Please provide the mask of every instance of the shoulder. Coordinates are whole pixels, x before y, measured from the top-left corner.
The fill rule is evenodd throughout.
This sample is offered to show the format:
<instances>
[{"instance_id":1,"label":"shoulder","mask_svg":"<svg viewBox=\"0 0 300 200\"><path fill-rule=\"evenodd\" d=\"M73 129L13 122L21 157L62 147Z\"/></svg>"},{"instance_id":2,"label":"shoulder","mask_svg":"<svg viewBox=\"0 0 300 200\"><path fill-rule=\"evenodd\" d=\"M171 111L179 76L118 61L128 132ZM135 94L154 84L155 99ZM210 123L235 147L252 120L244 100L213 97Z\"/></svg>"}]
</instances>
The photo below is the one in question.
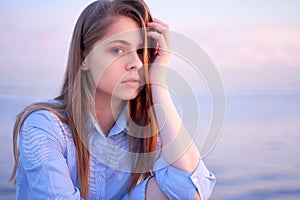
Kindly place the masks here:
<instances>
[{"instance_id":1,"label":"shoulder","mask_svg":"<svg viewBox=\"0 0 300 200\"><path fill-rule=\"evenodd\" d=\"M57 128L57 126L59 127L62 122L60 121L58 117L54 112L47 110L36 110L29 114L25 119L23 125L23 127L27 127L30 126L39 128L44 130L48 132L50 132Z\"/></svg>"},{"instance_id":2,"label":"shoulder","mask_svg":"<svg viewBox=\"0 0 300 200\"><path fill-rule=\"evenodd\" d=\"M20 137L21 143L27 141L27 143L31 143L37 140L42 141L42 140L50 142L56 146L61 148L63 150L66 146L67 138L73 138L68 124L64 123L60 120L59 115L56 111L52 111L44 109L40 109L42 110L37 110L30 113L25 113L25 119L20 130ZM29 112L31 111L26 111Z\"/></svg>"},{"instance_id":3,"label":"shoulder","mask_svg":"<svg viewBox=\"0 0 300 200\"><path fill-rule=\"evenodd\" d=\"M55 129L61 129L68 124L63 123L60 118L66 118L66 116L58 111L50 107L52 106L49 105L53 105L58 106L62 105L59 101L53 100L48 100L48 101L32 105L27 108L23 115L25 117L24 121L23 126L24 127L30 126L42 129L48 132L54 131L52 130ZM38 107L40 108L35 108L34 105L40 106Z\"/></svg>"}]
</instances>

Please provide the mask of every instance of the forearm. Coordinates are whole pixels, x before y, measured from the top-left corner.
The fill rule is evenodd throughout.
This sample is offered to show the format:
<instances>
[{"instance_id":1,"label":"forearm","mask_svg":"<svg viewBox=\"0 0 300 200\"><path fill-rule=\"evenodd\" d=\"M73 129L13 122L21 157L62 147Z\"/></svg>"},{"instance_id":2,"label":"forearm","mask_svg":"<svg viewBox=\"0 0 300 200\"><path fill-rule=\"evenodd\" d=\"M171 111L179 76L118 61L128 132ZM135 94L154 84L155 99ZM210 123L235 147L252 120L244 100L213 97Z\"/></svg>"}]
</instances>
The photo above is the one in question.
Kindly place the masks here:
<instances>
[{"instance_id":1,"label":"forearm","mask_svg":"<svg viewBox=\"0 0 300 200\"><path fill-rule=\"evenodd\" d=\"M198 164L200 157L198 150L192 141L184 126L170 97L168 89L165 84L166 80L166 66L167 66L170 54L169 28L167 24L154 18L154 22L148 24L149 27L157 30L148 32L148 36L156 40L158 44L158 51L154 61L151 65L149 76L152 87L152 94L154 105L160 106L154 108L156 113L163 149L162 153L166 161L174 167L187 172L191 172L194 171Z\"/></svg>"},{"instance_id":2,"label":"forearm","mask_svg":"<svg viewBox=\"0 0 300 200\"><path fill-rule=\"evenodd\" d=\"M197 148L193 142L184 126L180 117L177 111L169 94L168 88L164 86L166 84L152 84L152 89L153 99L155 107L155 111L157 116L157 120L159 125L160 133L163 149L163 155L166 161L174 167L188 172L192 172L197 166L199 162L200 157L199 152Z\"/></svg>"},{"instance_id":3,"label":"forearm","mask_svg":"<svg viewBox=\"0 0 300 200\"><path fill-rule=\"evenodd\" d=\"M187 132L169 94L169 90L166 83L166 68L171 50L170 51L169 29L168 25L161 21L154 18L154 22L148 24L149 28L153 28L157 31L152 31L148 32L148 36L155 40L158 45L158 52L149 70L149 77L152 88L152 96L154 104L154 108L156 115L160 133L160 141L162 145L162 154L157 161L157 167L155 173L157 184L169 199L201 199L209 199L215 183L215 178L213 174L208 171L204 164L200 159L200 153ZM167 166L163 167L159 163L167 164Z\"/></svg>"}]
</instances>

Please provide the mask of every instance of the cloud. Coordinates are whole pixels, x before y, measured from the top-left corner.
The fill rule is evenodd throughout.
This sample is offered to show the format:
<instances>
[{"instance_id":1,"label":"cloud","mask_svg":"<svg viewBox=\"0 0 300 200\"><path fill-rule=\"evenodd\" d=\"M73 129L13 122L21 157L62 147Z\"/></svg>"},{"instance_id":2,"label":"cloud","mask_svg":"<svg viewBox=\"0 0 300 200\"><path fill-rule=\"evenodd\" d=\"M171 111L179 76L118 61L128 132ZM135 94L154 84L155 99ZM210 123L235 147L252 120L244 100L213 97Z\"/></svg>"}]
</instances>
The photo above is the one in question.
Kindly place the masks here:
<instances>
[{"instance_id":1,"label":"cloud","mask_svg":"<svg viewBox=\"0 0 300 200\"><path fill-rule=\"evenodd\" d=\"M217 65L220 67L241 67L243 68L248 67L269 66L280 65L283 67L300 67L300 57L298 56L300 53L300 27L287 27L265 26L263 27L241 28L229 28L208 30L204 33L198 33L197 38Z\"/></svg>"},{"instance_id":2,"label":"cloud","mask_svg":"<svg viewBox=\"0 0 300 200\"><path fill-rule=\"evenodd\" d=\"M253 27L239 26L229 27L221 26L199 30L194 28L189 30L189 36L194 40L207 52L219 71L224 83L227 92L238 93L270 93L275 94L300 93L300 81L299 77L300 73L300 27L294 26L264 25L266 26L251 26Z\"/></svg>"}]
</instances>

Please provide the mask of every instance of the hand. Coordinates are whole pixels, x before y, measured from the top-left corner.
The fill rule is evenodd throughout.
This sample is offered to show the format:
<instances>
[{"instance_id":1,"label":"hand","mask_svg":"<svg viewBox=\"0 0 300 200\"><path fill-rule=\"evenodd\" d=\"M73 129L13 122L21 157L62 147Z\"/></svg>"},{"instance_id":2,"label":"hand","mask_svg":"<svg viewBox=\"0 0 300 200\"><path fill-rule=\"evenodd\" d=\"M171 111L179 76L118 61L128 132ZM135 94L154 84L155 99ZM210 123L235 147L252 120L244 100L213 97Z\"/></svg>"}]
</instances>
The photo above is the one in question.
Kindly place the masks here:
<instances>
[{"instance_id":1,"label":"hand","mask_svg":"<svg viewBox=\"0 0 300 200\"><path fill-rule=\"evenodd\" d=\"M148 37L150 37L156 40L158 44L158 53L155 59L151 65L151 68L149 69L150 79L151 82L165 82L165 76L166 66L168 62L170 54L170 50L169 31L169 26L163 22L157 19L153 19L153 22L149 22L148 25L149 28L153 28L156 30L148 32Z\"/></svg>"}]
</instances>

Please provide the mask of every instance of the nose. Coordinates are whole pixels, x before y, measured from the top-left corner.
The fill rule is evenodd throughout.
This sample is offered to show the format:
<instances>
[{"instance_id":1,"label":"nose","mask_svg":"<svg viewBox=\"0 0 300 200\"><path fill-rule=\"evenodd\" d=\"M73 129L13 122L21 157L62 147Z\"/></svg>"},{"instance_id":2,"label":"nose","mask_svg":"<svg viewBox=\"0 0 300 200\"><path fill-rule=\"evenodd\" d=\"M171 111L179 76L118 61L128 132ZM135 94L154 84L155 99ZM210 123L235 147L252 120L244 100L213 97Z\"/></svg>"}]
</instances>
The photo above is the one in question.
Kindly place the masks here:
<instances>
[{"instance_id":1,"label":"nose","mask_svg":"<svg viewBox=\"0 0 300 200\"><path fill-rule=\"evenodd\" d=\"M139 70L143 65L143 64L137 51L131 51L128 56L128 62L126 68L126 70Z\"/></svg>"}]
</instances>

